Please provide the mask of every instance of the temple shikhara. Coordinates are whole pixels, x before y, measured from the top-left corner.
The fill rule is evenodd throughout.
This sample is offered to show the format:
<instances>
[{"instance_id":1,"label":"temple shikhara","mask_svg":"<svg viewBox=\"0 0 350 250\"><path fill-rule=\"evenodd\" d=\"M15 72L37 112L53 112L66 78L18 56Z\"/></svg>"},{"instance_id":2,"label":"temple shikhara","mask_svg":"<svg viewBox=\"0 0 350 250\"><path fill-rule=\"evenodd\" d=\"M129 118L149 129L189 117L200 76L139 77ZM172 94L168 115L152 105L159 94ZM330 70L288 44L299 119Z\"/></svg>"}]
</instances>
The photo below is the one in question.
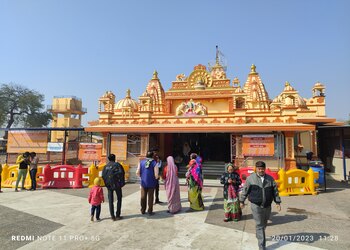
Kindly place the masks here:
<instances>
[{"instance_id":1,"label":"temple shikhara","mask_svg":"<svg viewBox=\"0 0 350 250\"><path fill-rule=\"evenodd\" d=\"M238 166L250 160L264 160L271 169L283 168L288 169L295 168L299 157L311 150L317 156L317 140L316 136L317 126L333 122L336 120L325 116L325 86L318 82L310 86L310 98L302 98L291 82L286 82L274 87L280 88L282 92L278 96L271 98L268 93L255 65L251 65L250 70L244 83L237 78L232 80L227 78L226 69L221 63L217 52L216 61L212 66L207 67L201 64L196 65L188 74L181 73L176 76L169 90L165 91L156 70L150 80L145 86L143 95L133 98L130 90L115 89L114 91L127 91L124 99L116 100L112 90L106 91L99 99L99 121L90 122L90 126L85 129L89 132L102 132L104 139L102 155L112 153L116 154L118 160L130 163L131 173L136 172L131 169L136 168L140 157L144 157L148 149L157 149L164 160L171 154L179 166L186 165L188 161L188 153L195 152L203 157L204 166L210 163L221 165L223 171L225 162L234 161Z\"/></svg>"}]
</instances>

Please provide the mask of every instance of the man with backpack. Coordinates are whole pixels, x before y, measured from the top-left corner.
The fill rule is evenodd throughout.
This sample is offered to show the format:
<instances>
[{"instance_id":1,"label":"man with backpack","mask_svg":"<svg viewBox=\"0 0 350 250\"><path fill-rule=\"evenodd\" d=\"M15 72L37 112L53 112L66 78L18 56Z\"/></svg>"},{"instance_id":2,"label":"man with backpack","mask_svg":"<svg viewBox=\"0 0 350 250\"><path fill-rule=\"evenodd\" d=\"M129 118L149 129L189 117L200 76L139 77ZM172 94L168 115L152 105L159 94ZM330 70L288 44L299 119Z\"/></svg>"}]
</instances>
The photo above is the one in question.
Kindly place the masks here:
<instances>
[{"instance_id":1,"label":"man with backpack","mask_svg":"<svg viewBox=\"0 0 350 250\"><path fill-rule=\"evenodd\" d=\"M123 168L121 164L117 162L115 162L116 158L114 154L110 154L108 157L109 162L107 163L102 172L102 177L104 181L105 185L108 190L108 192L109 208L112 220L114 221L122 219L121 215L120 217L121 212L122 198L122 188L125 184L125 173ZM114 195L113 194L115 190L117 197L117 208L115 216L114 214L114 207L113 203L114 199Z\"/></svg>"}]
</instances>

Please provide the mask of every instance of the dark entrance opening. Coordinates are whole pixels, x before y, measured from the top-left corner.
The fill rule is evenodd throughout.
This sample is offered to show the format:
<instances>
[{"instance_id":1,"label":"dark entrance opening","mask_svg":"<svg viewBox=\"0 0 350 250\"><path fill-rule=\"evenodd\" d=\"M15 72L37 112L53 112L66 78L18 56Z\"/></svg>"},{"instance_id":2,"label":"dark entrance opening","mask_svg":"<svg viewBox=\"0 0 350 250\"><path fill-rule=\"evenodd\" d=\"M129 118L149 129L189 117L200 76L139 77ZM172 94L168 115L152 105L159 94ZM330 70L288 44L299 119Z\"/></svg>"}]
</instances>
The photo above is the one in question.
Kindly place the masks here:
<instances>
[{"instance_id":1,"label":"dark entrance opening","mask_svg":"<svg viewBox=\"0 0 350 250\"><path fill-rule=\"evenodd\" d=\"M195 153L199 154L203 158L203 162L214 161L227 162L231 161L230 150L230 134L220 133L205 133L185 134L173 134L173 156L179 164L182 157L181 165L186 165L188 162L188 157L190 153Z\"/></svg>"},{"instance_id":2,"label":"dark entrance opening","mask_svg":"<svg viewBox=\"0 0 350 250\"><path fill-rule=\"evenodd\" d=\"M204 178L213 179L218 179L225 170L225 163L230 162L231 161L230 138L230 133L175 133L177 134L167 133L162 134L158 133L150 134L149 143L149 149L153 150L157 150L160 157L164 165L166 164L166 158L171 155L174 159L179 171L179 177L184 178L187 170L186 166L188 165L190 153L198 153L202 158L202 166Z\"/></svg>"}]
</instances>

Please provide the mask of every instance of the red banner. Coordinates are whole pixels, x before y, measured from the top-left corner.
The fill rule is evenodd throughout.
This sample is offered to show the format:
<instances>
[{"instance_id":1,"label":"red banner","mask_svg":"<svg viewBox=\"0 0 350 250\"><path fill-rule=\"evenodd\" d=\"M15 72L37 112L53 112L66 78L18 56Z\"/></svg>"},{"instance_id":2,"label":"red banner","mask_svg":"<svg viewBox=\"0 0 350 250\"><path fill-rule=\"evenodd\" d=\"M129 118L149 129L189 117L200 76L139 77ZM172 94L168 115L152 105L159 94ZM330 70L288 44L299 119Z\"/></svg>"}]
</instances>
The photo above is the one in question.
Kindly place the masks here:
<instances>
[{"instance_id":1,"label":"red banner","mask_svg":"<svg viewBox=\"0 0 350 250\"><path fill-rule=\"evenodd\" d=\"M99 161L101 160L102 150L102 144L100 143L80 143L79 146L79 160L86 161Z\"/></svg>"},{"instance_id":2,"label":"red banner","mask_svg":"<svg viewBox=\"0 0 350 250\"><path fill-rule=\"evenodd\" d=\"M246 156L273 156L274 154L274 135L243 135L242 137L243 151L243 155Z\"/></svg>"}]
</instances>

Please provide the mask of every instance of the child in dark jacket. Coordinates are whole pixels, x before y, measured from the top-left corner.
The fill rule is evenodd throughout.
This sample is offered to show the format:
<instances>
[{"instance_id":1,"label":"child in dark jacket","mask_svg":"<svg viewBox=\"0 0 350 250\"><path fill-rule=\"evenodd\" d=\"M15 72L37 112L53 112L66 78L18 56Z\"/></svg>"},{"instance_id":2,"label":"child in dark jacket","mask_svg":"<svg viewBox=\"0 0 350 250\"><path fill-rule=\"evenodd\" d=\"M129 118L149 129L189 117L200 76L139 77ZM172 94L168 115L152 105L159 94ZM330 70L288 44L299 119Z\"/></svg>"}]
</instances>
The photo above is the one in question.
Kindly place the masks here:
<instances>
[{"instance_id":1,"label":"child in dark jacket","mask_svg":"<svg viewBox=\"0 0 350 250\"><path fill-rule=\"evenodd\" d=\"M91 189L89 195L88 200L91 205L91 221L94 221L94 217L95 211L96 209L96 220L100 222L101 205L104 201L104 196L102 187L100 186L101 180L98 176L94 180L94 185Z\"/></svg>"},{"instance_id":2,"label":"child in dark jacket","mask_svg":"<svg viewBox=\"0 0 350 250\"><path fill-rule=\"evenodd\" d=\"M227 170L228 171L222 174L220 182L224 185L223 195L224 197L224 206L225 216L224 221L227 222L230 220L238 221L241 217L241 213L238 194L239 187L241 183L241 181L240 177L237 172L236 172L232 163L230 163L226 166Z\"/></svg>"}]
</instances>

